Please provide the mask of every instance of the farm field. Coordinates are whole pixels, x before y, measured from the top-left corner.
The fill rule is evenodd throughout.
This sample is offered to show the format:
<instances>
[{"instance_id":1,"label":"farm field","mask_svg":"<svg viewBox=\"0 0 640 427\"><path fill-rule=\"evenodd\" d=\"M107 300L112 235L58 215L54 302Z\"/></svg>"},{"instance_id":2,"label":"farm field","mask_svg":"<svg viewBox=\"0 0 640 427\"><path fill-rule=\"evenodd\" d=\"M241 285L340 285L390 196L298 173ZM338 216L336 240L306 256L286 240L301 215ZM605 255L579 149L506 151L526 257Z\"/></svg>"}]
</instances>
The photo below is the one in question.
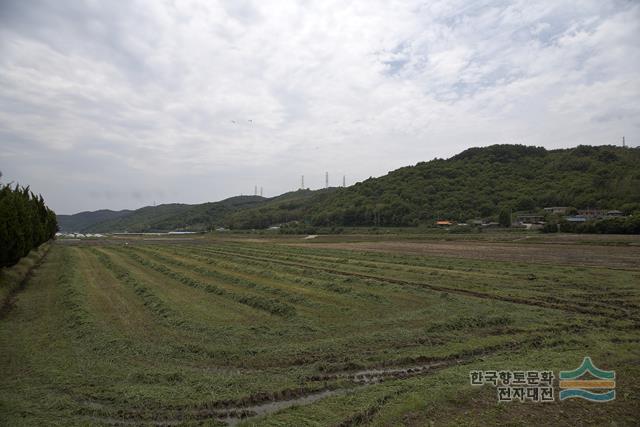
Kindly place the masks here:
<instances>
[{"instance_id":1,"label":"farm field","mask_svg":"<svg viewBox=\"0 0 640 427\"><path fill-rule=\"evenodd\" d=\"M446 242L432 238L421 241L365 236L331 236L305 241L297 237L244 238L223 237L147 239L135 238L56 242L0 315L0 425L344 425L443 425L552 424L637 425L640 384L640 250L639 241L592 236L586 241L576 237L523 240L519 237L462 237ZM470 370L554 370L574 370L587 355L599 368L616 371L616 400L602 405L579 400L547 403L497 403L495 386L470 386Z\"/></svg>"}]
</instances>

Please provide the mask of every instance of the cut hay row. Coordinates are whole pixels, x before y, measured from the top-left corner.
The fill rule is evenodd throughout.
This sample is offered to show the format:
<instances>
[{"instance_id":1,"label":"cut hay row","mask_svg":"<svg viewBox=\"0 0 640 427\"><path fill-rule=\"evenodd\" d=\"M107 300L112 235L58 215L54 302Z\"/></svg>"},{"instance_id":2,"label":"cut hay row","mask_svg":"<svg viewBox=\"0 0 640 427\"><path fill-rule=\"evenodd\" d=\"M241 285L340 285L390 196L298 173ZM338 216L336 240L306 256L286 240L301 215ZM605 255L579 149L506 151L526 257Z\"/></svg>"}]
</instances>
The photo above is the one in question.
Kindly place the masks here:
<instances>
[{"instance_id":1,"label":"cut hay row","mask_svg":"<svg viewBox=\"0 0 640 427\"><path fill-rule=\"evenodd\" d=\"M87 249L95 255L104 267L113 273L116 279L130 287L141 300L144 306L150 311L163 323L169 326L180 327L185 327L187 323L178 312L166 304L148 287L132 276L129 270L113 262L112 258L106 253L93 248Z\"/></svg>"},{"instance_id":2,"label":"cut hay row","mask_svg":"<svg viewBox=\"0 0 640 427\"><path fill-rule=\"evenodd\" d=\"M290 317L295 315L296 311L294 307L277 299L271 298L263 298L235 293L213 284L194 279L162 264L151 261L130 250L127 254L129 258L146 267L156 271L174 280L187 286L226 298L237 303L242 304L260 310L262 310L274 315L284 317Z\"/></svg>"},{"instance_id":3,"label":"cut hay row","mask_svg":"<svg viewBox=\"0 0 640 427\"><path fill-rule=\"evenodd\" d=\"M315 306L302 294L290 292L279 287L268 286L253 280L249 280L237 274L226 272L216 267L216 269L206 268L202 264L191 262L187 262L174 256L173 257L164 255L156 250L152 250L148 247L141 247L139 246L129 249L150 257L154 260L189 271L192 271L222 284L228 284L244 288L249 291L255 291L259 293L264 293L278 297L289 303L296 305ZM239 273L241 269L237 269L234 273ZM192 261L197 258L193 257Z\"/></svg>"},{"instance_id":4,"label":"cut hay row","mask_svg":"<svg viewBox=\"0 0 640 427\"><path fill-rule=\"evenodd\" d=\"M345 297L355 297L364 300L379 300L383 298L380 293L359 290L353 284L353 280L341 278L335 281L335 276L324 274L305 275L303 271L295 267L289 268L285 266L272 266L267 263L247 263L243 259L231 256L225 257L215 254L211 254L202 248L189 249L185 248L166 247L162 248L162 252L174 257L179 257L197 261L200 265L204 265L215 268L215 272L234 277L239 275L267 281L281 288L294 289L306 296L309 292L307 288L313 289L312 296L325 301L317 291L326 291L325 297L330 297L329 301L333 304L342 304ZM340 294L340 299L335 298L335 294Z\"/></svg>"},{"instance_id":5,"label":"cut hay row","mask_svg":"<svg viewBox=\"0 0 640 427\"><path fill-rule=\"evenodd\" d=\"M493 299L517 304L543 307L560 310L564 310L589 315L600 315L609 317L613 319L622 319L627 317L624 313L620 313L612 310L605 310L592 308L587 305L571 304L566 302L561 304L547 301L528 299L509 295L490 292L483 292L472 290L467 287L455 287L436 285L375 275L367 273L354 272L350 269L342 268L339 269L299 262L291 262L272 259L237 253L231 253L224 250L219 250L207 249L208 252L238 257L257 262L273 263L281 265L313 269L321 272L325 272L341 276L350 276L395 284L428 289L439 292L448 292L476 298L487 299Z\"/></svg>"}]
</instances>

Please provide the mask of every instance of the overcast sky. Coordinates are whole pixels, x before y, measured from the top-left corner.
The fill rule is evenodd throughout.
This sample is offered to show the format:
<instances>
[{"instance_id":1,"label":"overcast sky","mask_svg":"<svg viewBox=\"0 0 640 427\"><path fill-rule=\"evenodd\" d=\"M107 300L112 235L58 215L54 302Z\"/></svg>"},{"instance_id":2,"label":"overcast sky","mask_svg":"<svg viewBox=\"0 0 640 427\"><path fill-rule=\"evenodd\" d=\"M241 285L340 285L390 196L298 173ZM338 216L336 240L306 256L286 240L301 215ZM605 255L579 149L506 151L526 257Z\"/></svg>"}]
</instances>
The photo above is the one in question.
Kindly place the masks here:
<instances>
[{"instance_id":1,"label":"overcast sky","mask_svg":"<svg viewBox=\"0 0 640 427\"><path fill-rule=\"evenodd\" d=\"M324 187L324 171L330 172L330 185L340 185L345 174L348 184L435 157L448 157L470 147L505 142L557 148L588 144L620 144L623 134L632 146L640 143L640 2L633 0L527 1L240 1L73 1L0 0L0 168L3 182L14 181L33 186L58 213L74 213L82 210L135 208L154 203L215 201L238 194L253 194L256 183L270 197L298 187L301 174L310 188Z\"/></svg>"}]
</instances>

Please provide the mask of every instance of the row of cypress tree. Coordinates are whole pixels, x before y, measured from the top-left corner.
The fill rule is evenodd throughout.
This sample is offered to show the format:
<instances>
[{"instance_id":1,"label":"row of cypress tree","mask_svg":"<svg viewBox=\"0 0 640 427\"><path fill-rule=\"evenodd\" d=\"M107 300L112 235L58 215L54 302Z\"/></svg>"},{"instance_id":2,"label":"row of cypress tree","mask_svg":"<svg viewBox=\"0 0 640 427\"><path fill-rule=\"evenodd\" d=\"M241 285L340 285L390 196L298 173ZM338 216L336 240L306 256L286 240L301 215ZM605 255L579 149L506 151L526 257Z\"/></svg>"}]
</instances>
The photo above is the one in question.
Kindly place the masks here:
<instances>
[{"instance_id":1,"label":"row of cypress tree","mask_svg":"<svg viewBox=\"0 0 640 427\"><path fill-rule=\"evenodd\" d=\"M10 266L14 264L24 256L28 254L30 250L53 238L58 229L55 213L46 206L41 195L37 196L31 192L29 187L21 187L16 184L14 188L8 184L0 185L0 267Z\"/></svg>"}]
</instances>

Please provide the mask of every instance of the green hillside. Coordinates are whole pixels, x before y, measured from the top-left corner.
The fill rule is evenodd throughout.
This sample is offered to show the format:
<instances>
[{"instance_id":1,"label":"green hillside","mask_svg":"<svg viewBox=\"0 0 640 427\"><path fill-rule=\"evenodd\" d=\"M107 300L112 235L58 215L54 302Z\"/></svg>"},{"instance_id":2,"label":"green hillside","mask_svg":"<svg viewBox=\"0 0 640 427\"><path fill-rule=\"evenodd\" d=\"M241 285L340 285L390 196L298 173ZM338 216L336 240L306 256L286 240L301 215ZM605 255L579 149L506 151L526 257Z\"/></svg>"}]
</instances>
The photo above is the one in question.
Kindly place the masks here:
<instances>
[{"instance_id":1,"label":"green hillside","mask_svg":"<svg viewBox=\"0 0 640 427\"><path fill-rule=\"evenodd\" d=\"M59 228L61 232L81 232L95 224L109 220L113 220L130 214L134 211L128 210L114 211L104 209L106 210L90 211L86 211L71 215L57 215L57 220Z\"/></svg>"},{"instance_id":2,"label":"green hillside","mask_svg":"<svg viewBox=\"0 0 640 427\"><path fill-rule=\"evenodd\" d=\"M225 217L224 222L225 226L236 229L261 229L275 224L279 224L301 219L307 216L309 212L313 212L314 207L331 197L337 189L335 188L327 188L329 189L315 190L303 189L286 193L268 200L258 206L253 208L240 210Z\"/></svg>"},{"instance_id":3,"label":"green hillside","mask_svg":"<svg viewBox=\"0 0 640 427\"><path fill-rule=\"evenodd\" d=\"M640 204L640 150L608 146L593 147L585 146L569 149L547 151L543 148L512 145L495 145L484 148L472 148L446 160L437 159L396 170L381 178L370 179L340 191L312 213L308 211L307 218L315 225L415 225L432 221L437 218L463 220L494 215L502 209L531 210L547 206L563 206L632 209Z\"/></svg>"},{"instance_id":4,"label":"green hillside","mask_svg":"<svg viewBox=\"0 0 640 427\"><path fill-rule=\"evenodd\" d=\"M175 204L166 204L141 208L128 215L118 218L101 222L90 226L83 230L87 232L112 232L117 231L140 232L167 231L178 230L199 231L208 230L222 223L222 218L226 215L239 209L249 208L257 205L266 199L258 196L237 196L217 202L211 202L197 205Z\"/></svg>"},{"instance_id":5,"label":"green hillside","mask_svg":"<svg viewBox=\"0 0 640 427\"><path fill-rule=\"evenodd\" d=\"M501 210L535 211L547 206L571 206L577 208L618 209L628 213L640 210L640 149L609 146L579 146L575 148L554 150L518 145L494 145L487 147L469 149L448 159L437 159L398 169L378 178L371 178L347 188L332 188L321 190L299 190L268 199L256 196L240 196L221 201L195 205L171 204L143 208L105 220L77 226L74 231L97 232L121 231L138 232L184 230L208 230L220 225L236 229L261 229L277 224L299 221L314 226L412 226L432 223L437 219L463 220L496 216ZM68 230L68 219L62 218L62 230ZM83 219L87 213L79 214Z\"/></svg>"},{"instance_id":6,"label":"green hillside","mask_svg":"<svg viewBox=\"0 0 640 427\"><path fill-rule=\"evenodd\" d=\"M103 210L92 212L84 212L73 215L58 215L61 232L84 232L91 233L114 232L145 232L182 230L199 231L208 230L218 225L222 225L222 218L239 209L247 209L258 205L268 199L257 196L237 196L217 202L210 202L196 205L182 204L165 204L157 206L148 206L132 211L128 210L118 211Z\"/></svg>"},{"instance_id":7,"label":"green hillside","mask_svg":"<svg viewBox=\"0 0 640 427\"><path fill-rule=\"evenodd\" d=\"M339 188L329 193L311 194L309 198L286 209L286 203L275 211L264 206L235 214L232 218L250 219L250 221L229 221L229 226L256 228L287 220L299 220L317 226L408 226L431 223L436 219L466 220L472 218L495 216L502 208L517 211L535 210L547 206L572 206L578 208L620 209L627 212L640 210L640 150L611 146L580 146L571 149L547 150L543 148L518 145L494 145L489 147L469 149L449 159L437 159L398 169L380 178L371 178L347 188Z\"/></svg>"}]
</instances>

